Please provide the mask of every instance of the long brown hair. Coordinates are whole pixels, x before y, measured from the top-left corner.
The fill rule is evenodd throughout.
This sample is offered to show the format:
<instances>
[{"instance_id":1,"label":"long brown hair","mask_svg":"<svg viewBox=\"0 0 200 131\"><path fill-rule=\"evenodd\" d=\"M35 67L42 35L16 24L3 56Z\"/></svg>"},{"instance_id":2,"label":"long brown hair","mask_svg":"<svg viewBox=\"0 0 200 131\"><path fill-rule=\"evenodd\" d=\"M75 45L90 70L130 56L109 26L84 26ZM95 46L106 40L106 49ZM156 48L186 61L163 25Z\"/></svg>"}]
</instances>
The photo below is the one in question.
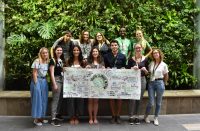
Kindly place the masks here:
<instances>
[{"instance_id":1,"label":"long brown hair","mask_svg":"<svg viewBox=\"0 0 200 131\"><path fill-rule=\"evenodd\" d=\"M94 49L96 49L98 51L99 55L97 58L97 60L99 64L103 64L103 59L98 48L96 46L92 48L90 52L90 54L88 58L88 61L90 64L93 63L94 59L92 54Z\"/></svg>"},{"instance_id":2,"label":"long brown hair","mask_svg":"<svg viewBox=\"0 0 200 131\"><path fill-rule=\"evenodd\" d=\"M93 46L98 46L99 42L98 44L97 35L98 33L101 34L102 38L102 42L106 42L104 43L107 44L109 46L107 42L107 40L103 34L104 33L98 32L97 33L95 36L94 42Z\"/></svg>"},{"instance_id":3,"label":"long brown hair","mask_svg":"<svg viewBox=\"0 0 200 131\"><path fill-rule=\"evenodd\" d=\"M164 57L164 55L162 51L158 48L153 48L152 51L151 55L150 55L153 61L155 61L155 58L153 56L154 51L158 51L160 56L160 61L163 61Z\"/></svg>"},{"instance_id":4,"label":"long brown hair","mask_svg":"<svg viewBox=\"0 0 200 131\"><path fill-rule=\"evenodd\" d=\"M81 67L85 66L83 64L83 58L81 49L79 45L74 45L72 48L72 52L70 56L69 60L66 61L67 65L66 63L66 66L72 66L74 62L74 56L73 52L74 48L78 47L76 48L78 48L80 53L79 52L78 60Z\"/></svg>"},{"instance_id":5,"label":"long brown hair","mask_svg":"<svg viewBox=\"0 0 200 131\"><path fill-rule=\"evenodd\" d=\"M84 30L81 32L80 39L79 39L81 44L85 43L84 42L84 33L87 32L88 32L89 36L88 37L87 44L91 43L90 36L90 35L89 31L85 30Z\"/></svg>"},{"instance_id":6,"label":"long brown hair","mask_svg":"<svg viewBox=\"0 0 200 131\"><path fill-rule=\"evenodd\" d=\"M53 57L57 63L57 59L58 59L56 55L56 52L57 48L61 48L63 50L61 46L59 45L57 45L53 50ZM63 62L64 60L64 54L62 52L62 56L61 54L60 58Z\"/></svg>"}]
</instances>

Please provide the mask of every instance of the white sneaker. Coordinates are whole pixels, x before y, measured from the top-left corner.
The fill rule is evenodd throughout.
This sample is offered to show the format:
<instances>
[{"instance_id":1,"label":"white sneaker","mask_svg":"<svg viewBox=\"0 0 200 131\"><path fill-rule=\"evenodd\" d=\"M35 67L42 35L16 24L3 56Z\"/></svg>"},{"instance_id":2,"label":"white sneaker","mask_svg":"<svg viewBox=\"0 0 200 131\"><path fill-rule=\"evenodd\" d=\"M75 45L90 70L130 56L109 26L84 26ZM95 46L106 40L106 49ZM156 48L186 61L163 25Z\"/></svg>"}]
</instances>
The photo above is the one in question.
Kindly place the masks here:
<instances>
[{"instance_id":1,"label":"white sneaker","mask_svg":"<svg viewBox=\"0 0 200 131\"><path fill-rule=\"evenodd\" d=\"M44 119L43 118L42 123L47 124L48 122L49 121Z\"/></svg>"},{"instance_id":2,"label":"white sneaker","mask_svg":"<svg viewBox=\"0 0 200 131\"><path fill-rule=\"evenodd\" d=\"M146 123L150 123L149 117L146 115L144 116L144 120Z\"/></svg>"},{"instance_id":3,"label":"white sneaker","mask_svg":"<svg viewBox=\"0 0 200 131\"><path fill-rule=\"evenodd\" d=\"M159 125L158 118L156 116L154 119L154 125L158 126Z\"/></svg>"},{"instance_id":4,"label":"white sneaker","mask_svg":"<svg viewBox=\"0 0 200 131\"><path fill-rule=\"evenodd\" d=\"M42 126L42 123L41 122L37 122L35 119L33 123L37 126Z\"/></svg>"}]
</instances>

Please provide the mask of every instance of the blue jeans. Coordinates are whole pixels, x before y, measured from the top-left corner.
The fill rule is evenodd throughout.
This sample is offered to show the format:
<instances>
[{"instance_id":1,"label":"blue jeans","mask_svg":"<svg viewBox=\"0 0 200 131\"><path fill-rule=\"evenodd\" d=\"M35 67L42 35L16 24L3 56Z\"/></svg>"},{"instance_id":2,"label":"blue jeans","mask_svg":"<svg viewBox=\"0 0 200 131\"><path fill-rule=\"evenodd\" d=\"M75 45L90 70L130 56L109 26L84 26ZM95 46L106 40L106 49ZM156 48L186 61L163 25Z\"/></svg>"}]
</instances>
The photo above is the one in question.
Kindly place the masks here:
<instances>
[{"instance_id":1,"label":"blue jeans","mask_svg":"<svg viewBox=\"0 0 200 131\"><path fill-rule=\"evenodd\" d=\"M155 115L154 113L155 117L158 117L159 112L160 112L162 100L162 97L165 89L164 82L163 80L156 80L154 81L150 81L148 85L148 92L149 100L146 110L146 115L149 115L152 107L153 107L155 102L156 102Z\"/></svg>"},{"instance_id":2,"label":"blue jeans","mask_svg":"<svg viewBox=\"0 0 200 131\"><path fill-rule=\"evenodd\" d=\"M31 101L32 107L31 106L32 111L31 109L31 114L33 118L44 118L46 115L47 108L48 102L48 84L46 78L37 78L37 83L34 83L32 78L30 86L31 96Z\"/></svg>"}]
</instances>

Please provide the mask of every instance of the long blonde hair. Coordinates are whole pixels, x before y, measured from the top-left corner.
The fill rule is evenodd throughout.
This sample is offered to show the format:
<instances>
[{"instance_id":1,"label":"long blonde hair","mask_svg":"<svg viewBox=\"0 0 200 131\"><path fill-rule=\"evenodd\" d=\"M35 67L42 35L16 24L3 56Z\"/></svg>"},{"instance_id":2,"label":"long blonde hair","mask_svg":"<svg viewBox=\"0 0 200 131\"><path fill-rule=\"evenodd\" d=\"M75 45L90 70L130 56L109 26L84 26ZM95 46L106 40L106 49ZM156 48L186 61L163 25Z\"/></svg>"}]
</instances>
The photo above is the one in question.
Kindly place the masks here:
<instances>
[{"instance_id":1,"label":"long blonde hair","mask_svg":"<svg viewBox=\"0 0 200 131\"><path fill-rule=\"evenodd\" d=\"M137 42L139 43L137 43L133 46L134 50L134 54L136 54L136 53L135 49L136 45L140 45L142 49L143 52L144 49L141 43Z\"/></svg>"},{"instance_id":2,"label":"long blonde hair","mask_svg":"<svg viewBox=\"0 0 200 131\"><path fill-rule=\"evenodd\" d=\"M143 49L146 49L147 41L144 37L143 32L141 29L137 29L136 32L136 34L139 30L142 34L142 38L137 42L140 43L142 45Z\"/></svg>"},{"instance_id":3,"label":"long blonde hair","mask_svg":"<svg viewBox=\"0 0 200 131\"><path fill-rule=\"evenodd\" d=\"M42 47L39 51L38 56L39 61L41 62L42 60L42 53L45 49L48 53L48 56L45 62L48 63L49 61L49 52L47 48L46 47Z\"/></svg>"}]
</instances>

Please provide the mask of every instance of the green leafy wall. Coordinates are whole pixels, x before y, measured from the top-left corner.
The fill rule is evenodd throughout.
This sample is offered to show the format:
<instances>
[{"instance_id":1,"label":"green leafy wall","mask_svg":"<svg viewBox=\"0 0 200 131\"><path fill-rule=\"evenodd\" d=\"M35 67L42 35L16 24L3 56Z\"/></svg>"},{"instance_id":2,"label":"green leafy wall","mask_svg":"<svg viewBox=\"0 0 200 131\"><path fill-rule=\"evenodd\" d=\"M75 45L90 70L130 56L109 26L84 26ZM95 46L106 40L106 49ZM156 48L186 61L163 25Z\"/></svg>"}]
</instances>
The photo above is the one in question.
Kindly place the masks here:
<instances>
[{"instance_id":1,"label":"green leafy wall","mask_svg":"<svg viewBox=\"0 0 200 131\"><path fill-rule=\"evenodd\" d=\"M165 62L169 65L170 73L170 85L166 88L171 89L181 89L194 88L196 80L192 75L194 48L195 31L194 26L195 17L199 10L195 8L195 3L191 0L98 0L100 1L92 0L14 0L5 1L5 26L6 48L6 81L7 89L12 89L17 85L12 85L12 83L21 81L22 85L18 84L18 89L27 89L31 74L31 69L30 67L33 60L37 55L38 49L44 46L50 47L57 38L59 38L64 30L72 30L74 38L78 38L80 33L84 29L88 29L93 37L98 30L104 31L106 37L110 40L118 36L117 32L122 25L127 26L128 36L130 38L134 38L134 32L137 28L141 28L144 30L146 39L151 43L151 46L160 47L163 51L165 55Z\"/></svg>"}]
</instances>

